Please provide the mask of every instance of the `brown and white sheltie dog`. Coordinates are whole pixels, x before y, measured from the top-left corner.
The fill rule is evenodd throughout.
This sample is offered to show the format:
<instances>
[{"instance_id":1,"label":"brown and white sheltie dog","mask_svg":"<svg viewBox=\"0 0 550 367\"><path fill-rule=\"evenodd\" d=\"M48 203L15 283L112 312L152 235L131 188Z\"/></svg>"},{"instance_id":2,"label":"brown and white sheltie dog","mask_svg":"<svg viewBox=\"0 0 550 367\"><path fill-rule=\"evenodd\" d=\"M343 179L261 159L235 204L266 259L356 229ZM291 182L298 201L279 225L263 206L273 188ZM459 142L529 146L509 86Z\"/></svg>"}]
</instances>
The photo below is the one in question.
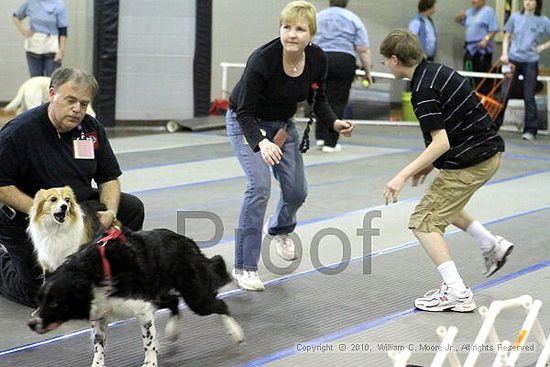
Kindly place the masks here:
<instances>
[{"instance_id":1,"label":"brown and white sheltie dog","mask_svg":"<svg viewBox=\"0 0 550 367\"><path fill-rule=\"evenodd\" d=\"M51 273L61 265L67 257L76 252L81 245L91 241L94 235L100 230L101 226L95 211L104 209L99 202L88 202L79 205L73 191L69 186L39 190L35 195L30 213L30 219L27 231L34 245L37 259L43 270L44 274ZM93 203L97 208L91 207Z\"/></svg>"}]
</instances>

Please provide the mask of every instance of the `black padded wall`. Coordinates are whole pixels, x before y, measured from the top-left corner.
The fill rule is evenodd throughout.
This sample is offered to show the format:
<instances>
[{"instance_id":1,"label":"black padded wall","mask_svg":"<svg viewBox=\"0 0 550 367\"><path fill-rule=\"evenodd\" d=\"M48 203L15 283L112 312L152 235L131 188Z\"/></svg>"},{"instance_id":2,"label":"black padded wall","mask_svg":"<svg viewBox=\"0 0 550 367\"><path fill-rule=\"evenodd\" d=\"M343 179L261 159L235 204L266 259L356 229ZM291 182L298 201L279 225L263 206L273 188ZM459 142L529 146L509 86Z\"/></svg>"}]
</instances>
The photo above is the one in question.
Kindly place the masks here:
<instances>
[{"instance_id":1,"label":"black padded wall","mask_svg":"<svg viewBox=\"0 0 550 367\"><path fill-rule=\"evenodd\" d=\"M196 33L195 37L194 72L193 76L194 80L194 116L207 116L210 105L211 77L211 58L212 36L212 0L196 0Z\"/></svg>"},{"instance_id":2,"label":"black padded wall","mask_svg":"<svg viewBox=\"0 0 550 367\"><path fill-rule=\"evenodd\" d=\"M99 121L106 126L115 126L116 90L117 62L118 32L119 6L119 0L95 0L94 7L94 74L98 81L99 85L99 92L94 101L94 105Z\"/></svg>"}]
</instances>

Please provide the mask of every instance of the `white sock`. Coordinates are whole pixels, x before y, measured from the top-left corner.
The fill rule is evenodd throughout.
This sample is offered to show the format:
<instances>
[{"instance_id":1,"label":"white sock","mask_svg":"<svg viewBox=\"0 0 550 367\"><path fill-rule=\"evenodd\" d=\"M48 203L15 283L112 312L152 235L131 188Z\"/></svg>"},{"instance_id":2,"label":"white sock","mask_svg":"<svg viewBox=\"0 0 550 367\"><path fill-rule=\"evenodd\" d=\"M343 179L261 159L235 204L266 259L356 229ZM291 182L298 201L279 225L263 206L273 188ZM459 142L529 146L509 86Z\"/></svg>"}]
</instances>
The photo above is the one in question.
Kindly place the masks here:
<instances>
[{"instance_id":1,"label":"white sock","mask_svg":"<svg viewBox=\"0 0 550 367\"><path fill-rule=\"evenodd\" d=\"M445 284L454 291L460 294L462 293L467 289L455 265L454 261L448 261L439 265L437 268L441 275Z\"/></svg>"},{"instance_id":2,"label":"white sock","mask_svg":"<svg viewBox=\"0 0 550 367\"><path fill-rule=\"evenodd\" d=\"M496 243L496 239L493 234L489 231L478 221L473 221L468 227L466 231L476 242L478 242L479 246L482 251L486 251L491 249L494 245Z\"/></svg>"}]
</instances>

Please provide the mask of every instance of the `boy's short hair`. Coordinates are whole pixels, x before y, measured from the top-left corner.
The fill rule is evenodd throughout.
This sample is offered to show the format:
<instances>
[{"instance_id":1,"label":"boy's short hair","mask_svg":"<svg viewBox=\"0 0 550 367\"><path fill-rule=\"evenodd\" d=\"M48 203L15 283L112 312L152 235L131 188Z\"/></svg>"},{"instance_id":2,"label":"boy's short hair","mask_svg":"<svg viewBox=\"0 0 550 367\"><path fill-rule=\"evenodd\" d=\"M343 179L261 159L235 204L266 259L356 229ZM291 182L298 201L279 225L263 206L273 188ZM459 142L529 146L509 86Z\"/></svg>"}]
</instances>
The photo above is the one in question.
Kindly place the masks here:
<instances>
[{"instance_id":1,"label":"boy's short hair","mask_svg":"<svg viewBox=\"0 0 550 367\"><path fill-rule=\"evenodd\" d=\"M425 57L425 55L422 50L418 37L413 33L405 29L396 29L389 33L382 42L380 49L380 54L388 59L393 55L395 55L402 65L409 67L419 64Z\"/></svg>"}]
</instances>

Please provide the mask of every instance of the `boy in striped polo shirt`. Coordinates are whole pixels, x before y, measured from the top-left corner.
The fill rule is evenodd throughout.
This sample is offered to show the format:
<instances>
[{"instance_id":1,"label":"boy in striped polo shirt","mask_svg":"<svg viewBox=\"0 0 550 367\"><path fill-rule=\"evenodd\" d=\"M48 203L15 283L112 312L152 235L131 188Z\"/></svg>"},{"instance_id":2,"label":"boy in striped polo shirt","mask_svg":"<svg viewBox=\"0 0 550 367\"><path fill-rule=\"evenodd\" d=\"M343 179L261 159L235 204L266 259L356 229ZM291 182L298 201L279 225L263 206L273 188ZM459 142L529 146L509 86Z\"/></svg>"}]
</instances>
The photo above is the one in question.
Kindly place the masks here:
<instances>
[{"instance_id":1,"label":"boy in striped polo shirt","mask_svg":"<svg viewBox=\"0 0 550 367\"><path fill-rule=\"evenodd\" d=\"M504 141L498 134L494 123L466 80L454 70L441 64L426 61L417 37L408 30L394 30L386 37L380 47L380 52L385 59L384 64L397 79L407 78L411 80L412 104L425 140L426 149L384 186L384 196L387 202L391 198L395 203L400 191L409 178L414 186L421 183L434 167L438 169L439 173L411 215L409 226L437 267L443 279L443 286L415 300L415 307L427 311L446 311L468 312L476 308L472 292L464 283L451 257L443 235L446 227L451 223L467 232L480 246L485 262L485 275L489 276L502 267L513 248L513 244L498 236L494 235L464 211L464 207L475 192L493 176L500 166L504 149Z\"/></svg>"}]
</instances>

